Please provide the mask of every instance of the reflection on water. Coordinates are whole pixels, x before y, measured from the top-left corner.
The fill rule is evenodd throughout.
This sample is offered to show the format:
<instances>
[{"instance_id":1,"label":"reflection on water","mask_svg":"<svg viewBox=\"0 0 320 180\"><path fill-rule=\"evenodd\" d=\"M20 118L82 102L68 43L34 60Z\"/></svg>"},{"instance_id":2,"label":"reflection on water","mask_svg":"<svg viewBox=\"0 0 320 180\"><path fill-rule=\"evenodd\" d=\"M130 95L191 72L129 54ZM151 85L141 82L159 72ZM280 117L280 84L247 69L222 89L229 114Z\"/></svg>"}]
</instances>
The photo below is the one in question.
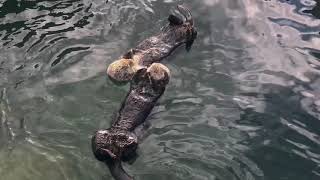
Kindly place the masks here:
<instances>
[{"instance_id":1,"label":"reflection on water","mask_svg":"<svg viewBox=\"0 0 320 180\"><path fill-rule=\"evenodd\" d=\"M221 180L300 179L317 180L320 175L320 87L319 75L320 65L320 26L319 3L311 0L271 0L267 1L251 0L152 1L148 0L107 1L95 0L56 0L52 1L2 0L0 4L0 111L0 168L1 179L69 179L111 179L110 175L105 166L94 159L90 147L90 137L96 129L108 127L112 117L126 93L128 86L117 87L105 77L106 65L143 39L156 32L165 24L169 10L178 4L185 3L191 8L200 34L191 52L187 54L182 48L166 61L172 72L172 79L166 92L149 118L151 125L138 151L140 157L131 165L125 165L126 169L138 179L192 179Z\"/></svg>"}]
</instances>

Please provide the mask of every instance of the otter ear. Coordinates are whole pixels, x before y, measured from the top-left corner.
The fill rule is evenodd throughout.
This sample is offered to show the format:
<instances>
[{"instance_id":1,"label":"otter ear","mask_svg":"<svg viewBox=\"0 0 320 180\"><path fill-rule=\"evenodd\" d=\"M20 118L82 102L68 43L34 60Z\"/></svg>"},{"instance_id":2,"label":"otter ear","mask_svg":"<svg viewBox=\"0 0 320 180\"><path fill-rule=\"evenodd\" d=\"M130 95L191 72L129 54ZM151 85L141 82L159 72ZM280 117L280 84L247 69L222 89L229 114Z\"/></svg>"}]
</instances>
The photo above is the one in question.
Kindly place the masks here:
<instances>
[{"instance_id":1,"label":"otter ear","mask_svg":"<svg viewBox=\"0 0 320 180\"><path fill-rule=\"evenodd\" d=\"M170 23L170 25L179 25L183 24L183 20L180 18L176 16L171 14L172 15L169 15L168 19Z\"/></svg>"}]
</instances>

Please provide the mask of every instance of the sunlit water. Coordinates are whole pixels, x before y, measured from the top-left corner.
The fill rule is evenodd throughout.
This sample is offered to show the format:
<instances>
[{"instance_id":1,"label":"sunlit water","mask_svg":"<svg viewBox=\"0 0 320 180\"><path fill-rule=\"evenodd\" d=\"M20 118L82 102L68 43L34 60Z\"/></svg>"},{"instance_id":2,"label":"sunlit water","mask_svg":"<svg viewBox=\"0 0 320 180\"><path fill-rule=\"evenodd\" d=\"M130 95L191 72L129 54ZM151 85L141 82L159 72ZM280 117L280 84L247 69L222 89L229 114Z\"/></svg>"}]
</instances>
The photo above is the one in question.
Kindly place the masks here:
<instances>
[{"instance_id":1,"label":"sunlit water","mask_svg":"<svg viewBox=\"0 0 320 180\"><path fill-rule=\"evenodd\" d=\"M186 1L162 0L112 0L108 2L100 0L0 0L0 144L0 180L106 180L112 178L107 168L93 157L90 145L90 139L95 130L109 127L112 118L128 90L128 86L117 87L106 78L105 70L107 65L140 41L158 31L166 22L167 17L177 4L186 3L193 13L198 31L198 37L191 52L187 54L182 47L164 62L172 71L172 78L165 93L149 117L150 126L138 151L139 157L132 165L125 164L125 169L139 180L320 180L320 33L320 9L313 0L192 0Z\"/></svg>"}]
</instances>

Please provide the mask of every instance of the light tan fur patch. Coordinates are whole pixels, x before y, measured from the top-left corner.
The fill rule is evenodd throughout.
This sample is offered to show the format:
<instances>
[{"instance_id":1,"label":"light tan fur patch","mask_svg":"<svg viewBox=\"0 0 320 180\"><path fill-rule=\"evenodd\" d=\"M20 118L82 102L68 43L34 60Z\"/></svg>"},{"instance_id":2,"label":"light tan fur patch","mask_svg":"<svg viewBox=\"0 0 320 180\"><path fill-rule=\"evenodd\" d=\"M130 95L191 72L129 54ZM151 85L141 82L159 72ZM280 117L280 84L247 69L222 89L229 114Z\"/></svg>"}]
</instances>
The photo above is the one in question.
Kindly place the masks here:
<instances>
[{"instance_id":1,"label":"light tan fur patch","mask_svg":"<svg viewBox=\"0 0 320 180\"><path fill-rule=\"evenodd\" d=\"M169 81L170 77L170 70L164 65L160 63L153 63L147 70L147 71L150 75L151 78L156 81Z\"/></svg>"},{"instance_id":2,"label":"light tan fur patch","mask_svg":"<svg viewBox=\"0 0 320 180\"><path fill-rule=\"evenodd\" d=\"M107 73L109 77L113 80L121 82L123 82L131 80L135 72L133 68L134 64L132 60L133 59L120 59L110 64L107 69Z\"/></svg>"}]
</instances>

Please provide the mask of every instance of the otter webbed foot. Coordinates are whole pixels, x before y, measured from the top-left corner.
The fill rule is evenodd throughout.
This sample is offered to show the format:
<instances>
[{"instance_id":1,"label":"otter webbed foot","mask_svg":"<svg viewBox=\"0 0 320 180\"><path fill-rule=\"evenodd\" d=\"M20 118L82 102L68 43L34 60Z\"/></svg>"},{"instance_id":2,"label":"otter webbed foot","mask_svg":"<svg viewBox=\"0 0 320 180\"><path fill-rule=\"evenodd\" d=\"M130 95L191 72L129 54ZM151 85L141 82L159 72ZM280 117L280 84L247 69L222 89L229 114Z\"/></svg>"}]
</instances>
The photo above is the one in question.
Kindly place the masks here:
<instances>
[{"instance_id":1,"label":"otter webbed foot","mask_svg":"<svg viewBox=\"0 0 320 180\"><path fill-rule=\"evenodd\" d=\"M169 14L168 20L171 26L172 25L182 25L183 24L183 20L180 18L176 16L171 14L170 16Z\"/></svg>"}]
</instances>

